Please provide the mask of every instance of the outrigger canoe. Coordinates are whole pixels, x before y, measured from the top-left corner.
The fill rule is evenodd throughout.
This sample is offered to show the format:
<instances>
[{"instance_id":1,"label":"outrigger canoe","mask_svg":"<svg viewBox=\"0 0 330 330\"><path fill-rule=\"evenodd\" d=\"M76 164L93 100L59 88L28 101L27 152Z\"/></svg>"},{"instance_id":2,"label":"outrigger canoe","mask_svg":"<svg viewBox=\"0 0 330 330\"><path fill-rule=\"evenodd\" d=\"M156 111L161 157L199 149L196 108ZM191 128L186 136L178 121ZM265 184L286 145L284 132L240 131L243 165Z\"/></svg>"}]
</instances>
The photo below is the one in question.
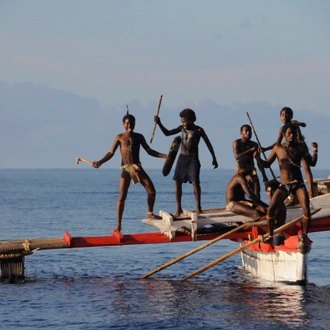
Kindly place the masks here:
<instances>
[{"instance_id":1,"label":"outrigger canoe","mask_svg":"<svg viewBox=\"0 0 330 330\"><path fill-rule=\"evenodd\" d=\"M253 275L265 280L276 282L281 282L295 284L306 284L308 277L308 255L312 247L312 241L308 239L304 242L300 242L298 235L302 230L302 224L300 220L283 232L285 238L282 244L275 246L266 243L258 242L244 249L244 245L248 245L251 241L255 240L263 233L261 229L257 227L253 227L249 230L237 232L227 237L229 239L236 242L242 247L241 256L243 267ZM229 212L224 209L212 209L204 210L203 214L198 215L193 212L185 210L183 216L176 220L168 213L164 211L160 211L161 220L151 220L145 219L141 222L157 228L165 235L175 242L177 233L181 233L183 227L190 235L192 240L198 240L213 235L217 231L223 233L231 229L233 224L251 221L248 218ZM318 210L312 217L309 233L330 230L330 194L324 194L310 199L311 211ZM302 209L298 206L291 206L287 208L287 215L286 224L302 215Z\"/></svg>"},{"instance_id":2,"label":"outrigger canoe","mask_svg":"<svg viewBox=\"0 0 330 330\"><path fill-rule=\"evenodd\" d=\"M239 245L243 267L249 271L252 275L268 281L298 284L305 284L308 279L308 255L312 247L312 241L306 240L303 244L299 240L298 236L302 229L302 221L297 221L287 229L283 231L284 239L280 245L273 246L260 240L254 244L263 233L259 227L253 227L248 230L233 230L238 228L238 224L252 220L245 217L227 211L223 208L203 210L204 214L197 214L193 211L185 210L179 218L175 218L168 212L161 210L159 213L161 220L142 219L142 223L157 228L159 232L151 232L131 234L114 233L106 236L95 236L73 237L67 230L62 238L27 239L12 241L0 241L0 253L1 277L6 279L11 277L24 278L24 257L38 250L45 249L74 248L144 244L171 243L193 241L213 240L222 236L235 242ZM311 217L310 233L330 230L330 194L326 193L310 199L311 210L316 213ZM298 206L289 206L287 210L286 224L302 216L302 209Z\"/></svg>"}]
</instances>

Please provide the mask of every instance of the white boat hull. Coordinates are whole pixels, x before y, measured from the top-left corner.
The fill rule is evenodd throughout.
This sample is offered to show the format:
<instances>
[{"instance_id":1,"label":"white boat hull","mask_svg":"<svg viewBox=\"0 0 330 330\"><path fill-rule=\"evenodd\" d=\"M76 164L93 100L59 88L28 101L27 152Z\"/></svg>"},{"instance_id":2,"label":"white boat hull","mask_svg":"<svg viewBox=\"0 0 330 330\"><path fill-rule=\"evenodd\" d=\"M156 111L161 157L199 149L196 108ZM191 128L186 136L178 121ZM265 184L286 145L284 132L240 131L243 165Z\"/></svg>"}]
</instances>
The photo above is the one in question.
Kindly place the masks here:
<instances>
[{"instance_id":1,"label":"white boat hull","mask_svg":"<svg viewBox=\"0 0 330 330\"><path fill-rule=\"evenodd\" d=\"M308 280L308 253L292 252L278 250L275 252L271 252L255 251L247 249L241 252L242 266L253 275L267 281L276 282L281 282L295 284L306 284ZM241 246L245 244L242 241Z\"/></svg>"}]
</instances>

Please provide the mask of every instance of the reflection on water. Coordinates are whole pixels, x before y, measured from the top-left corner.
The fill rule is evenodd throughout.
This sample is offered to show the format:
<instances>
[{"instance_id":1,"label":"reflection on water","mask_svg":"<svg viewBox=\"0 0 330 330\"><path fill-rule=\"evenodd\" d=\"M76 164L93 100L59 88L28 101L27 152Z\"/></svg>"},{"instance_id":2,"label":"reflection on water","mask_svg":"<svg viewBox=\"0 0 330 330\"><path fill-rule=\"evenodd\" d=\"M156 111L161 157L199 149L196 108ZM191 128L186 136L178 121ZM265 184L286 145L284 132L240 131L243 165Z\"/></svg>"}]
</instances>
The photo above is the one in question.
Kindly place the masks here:
<instances>
[{"instance_id":1,"label":"reflection on water","mask_svg":"<svg viewBox=\"0 0 330 330\"><path fill-rule=\"evenodd\" d=\"M240 311L243 318L248 318L253 324L261 326L264 323L278 325L280 324L284 327L298 327L304 324L308 319L308 314L304 308L304 296L305 288L298 286L278 285L280 284L264 286L267 284L255 282L253 283L246 282L238 286L234 285L236 288L236 293L235 297L244 297L242 301L243 309Z\"/></svg>"},{"instance_id":2,"label":"reflection on water","mask_svg":"<svg viewBox=\"0 0 330 330\"><path fill-rule=\"evenodd\" d=\"M324 322L330 322L328 314L330 287L319 288L312 285L306 287L282 285L274 285L264 282L259 282L245 276L244 271L236 269L233 278L226 276L219 281L210 280L183 282L171 280L148 279L144 280L131 278L126 280L114 277L101 277L97 278L89 277L76 278L56 277L46 291L51 294L58 307L77 310L77 303L83 308L85 315L93 315L93 323L95 327L110 325L117 329L138 328L153 329L158 328L201 329L278 329L279 327L287 329L325 329ZM71 314L61 322L79 322L78 318ZM36 293L35 299L42 295L42 290ZM52 304L48 303L47 309L53 310ZM52 321L51 311L48 315L48 320ZM80 316L80 321L85 319Z\"/></svg>"},{"instance_id":3,"label":"reflection on water","mask_svg":"<svg viewBox=\"0 0 330 330\"><path fill-rule=\"evenodd\" d=\"M22 326L26 327L28 321L32 323L34 329L44 327L48 329L77 329L77 327L93 329L159 329L163 328L190 329L308 329L326 329L330 319L328 313L330 298L330 286L318 287L312 284L306 287L283 285L259 281L249 276L246 271L230 263L225 264L205 275L186 282L177 281L186 273L186 268L174 270L170 277L166 275L141 280L136 274L129 273L119 276L113 264L104 262L102 270L100 264L91 262L86 273L75 270L79 261L84 261L83 257L71 261L63 259L63 266L67 268L61 273L58 269L49 267L29 277L25 284L17 285L3 285L0 306L2 320L7 320L7 329L16 329ZM19 317L14 312L20 307ZM142 261L144 256L141 252Z\"/></svg>"}]
</instances>

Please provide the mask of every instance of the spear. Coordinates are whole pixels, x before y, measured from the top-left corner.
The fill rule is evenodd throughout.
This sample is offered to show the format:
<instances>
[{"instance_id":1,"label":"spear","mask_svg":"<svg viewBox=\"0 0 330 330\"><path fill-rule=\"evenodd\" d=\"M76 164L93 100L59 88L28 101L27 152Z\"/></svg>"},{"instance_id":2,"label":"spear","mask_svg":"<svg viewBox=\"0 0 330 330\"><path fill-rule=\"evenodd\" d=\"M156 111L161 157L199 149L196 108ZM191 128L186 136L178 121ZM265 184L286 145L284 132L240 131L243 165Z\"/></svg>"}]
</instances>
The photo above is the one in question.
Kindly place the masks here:
<instances>
[{"instance_id":1,"label":"spear","mask_svg":"<svg viewBox=\"0 0 330 330\"><path fill-rule=\"evenodd\" d=\"M156 115L158 117L160 110L162 100L163 96L161 93L160 97L157 110ZM156 122L155 122L152 133L150 141L150 145L152 143L154 136L157 124Z\"/></svg>"},{"instance_id":2,"label":"spear","mask_svg":"<svg viewBox=\"0 0 330 330\"><path fill-rule=\"evenodd\" d=\"M246 112L248 118L254 134L255 136L260 149L262 149L261 145L256 132L254 128L254 126L248 112ZM274 173L271 168L270 166L269 169L272 175L274 180L276 180L276 177ZM266 155L265 154L263 150L262 153L265 159L267 159Z\"/></svg>"}]
</instances>

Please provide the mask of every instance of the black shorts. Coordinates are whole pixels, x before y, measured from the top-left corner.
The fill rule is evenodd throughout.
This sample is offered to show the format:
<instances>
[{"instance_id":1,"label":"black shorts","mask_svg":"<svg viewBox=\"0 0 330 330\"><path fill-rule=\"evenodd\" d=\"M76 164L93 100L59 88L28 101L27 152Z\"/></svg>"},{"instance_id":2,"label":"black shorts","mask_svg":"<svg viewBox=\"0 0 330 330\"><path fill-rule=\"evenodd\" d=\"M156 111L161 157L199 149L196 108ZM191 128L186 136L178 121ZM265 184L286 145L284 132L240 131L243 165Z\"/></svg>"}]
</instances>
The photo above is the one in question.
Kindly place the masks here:
<instances>
[{"instance_id":1,"label":"black shorts","mask_svg":"<svg viewBox=\"0 0 330 330\"><path fill-rule=\"evenodd\" d=\"M200 171L201 165L199 160L197 156L189 156L182 154L180 154L176 165L175 172L173 178L176 182L182 183L191 182L200 183Z\"/></svg>"},{"instance_id":2,"label":"black shorts","mask_svg":"<svg viewBox=\"0 0 330 330\"><path fill-rule=\"evenodd\" d=\"M291 194L295 194L297 190L304 188L306 189L304 182L292 182L294 183L280 184L278 188L279 189L285 192L289 195Z\"/></svg>"}]
</instances>

